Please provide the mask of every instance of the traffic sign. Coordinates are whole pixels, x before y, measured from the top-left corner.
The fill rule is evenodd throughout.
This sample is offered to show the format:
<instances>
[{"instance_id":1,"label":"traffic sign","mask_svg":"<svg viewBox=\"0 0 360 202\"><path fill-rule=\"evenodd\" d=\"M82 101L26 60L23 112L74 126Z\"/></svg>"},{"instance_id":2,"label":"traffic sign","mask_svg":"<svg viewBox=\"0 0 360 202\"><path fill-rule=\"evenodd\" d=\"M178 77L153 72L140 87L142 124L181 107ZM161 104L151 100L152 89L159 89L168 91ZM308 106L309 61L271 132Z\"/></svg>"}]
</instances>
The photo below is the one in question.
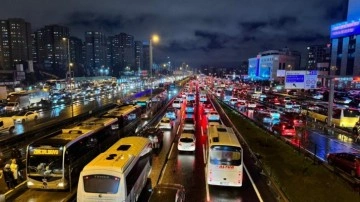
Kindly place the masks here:
<instances>
[{"instance_id":1,"label":"traffic sign","mask_svg":"<svg viewBox=\"0 0 360 202\"><path fill-rule=\"evenodd\" d=\"M317 87L317 71L315 70L307 71L301 70L303 71L286 71L285 74L285 89L313 89Z\"/></svg>"}]
</instances>

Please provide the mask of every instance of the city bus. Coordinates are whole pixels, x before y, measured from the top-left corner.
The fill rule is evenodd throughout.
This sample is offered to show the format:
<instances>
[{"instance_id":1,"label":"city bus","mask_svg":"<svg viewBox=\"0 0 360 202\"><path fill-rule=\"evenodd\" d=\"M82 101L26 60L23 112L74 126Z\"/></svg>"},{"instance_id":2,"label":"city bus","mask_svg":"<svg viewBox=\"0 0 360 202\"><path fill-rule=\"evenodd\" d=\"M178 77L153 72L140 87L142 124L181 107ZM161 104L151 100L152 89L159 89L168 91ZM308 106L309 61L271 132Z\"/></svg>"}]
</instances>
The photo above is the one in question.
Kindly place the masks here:
<instances>
[{"instance_id":1,"label":"city bus","mask_svg":"<svg viewBox=\"0 0 360 202\"><path fill-rule=\"evenodd\" d=\"M144 97L137 98L135 102L136 104L136 105L140 106L143 110L144 111L145 111L149 108L151 101L151 97L149 96L142 96Z\"/></svg>"},{"instance_id":2,"label":"city bus","mask_svg":"<svg viewBox=\"0 0 360 202\"><path fill-rule=\"evenodd\" d=\"M115 142L118 140L116 128L117 128L117 119L113 118L98 118L92 117L74 127L65 129L37 140L27 146L26 159L27 181L27 187L31 189L56 190L64 190L71 189L77 182L79 174L83 167L100 153L110 147Z\"/></svg>"},{"instance_id":3,"label":"city bus","mask_svg":"<svg viewBox=\"0 0 360 202\"><path fill-rule=\"evenodd\" d=\"M359 111L355 109L334 107L332 115L331 124L332 125L340 127L350 128L354 127L357 121L359 121ZM327 123L328 121L328 110L326 106L322 107L323 106L318 106L311 109L302 110L302 113L307 115L308 117L312 118L316 121L319 121Z\"/></svg>"},{"instance_id":4,"label":"city bus","mask_svg":"<svg viewBox=\"0 0 360 202\"><path fill-rule=\"evenodd\" d=\"M132 105L131 104L127 105L122 105L110 110L101 116L101 117L108 118L117 118L118 120L118 128L121 130L125 128L125 126L130 126L128 127L132 128L132 126L136 125L140 122L140 118L142 113L142 111L140 107L136 105Z\"/></svg>"},{"instance_id":5,"label":"city bus","mask_svg":"<svg viewBox=\"0 0 360 202\"><path fill-rule=\"evenodd\" d=\"M84 167L80 174L77 192L77 202L115 201L129 202L138 201L138 198L143 189L147 185L149 175L152 167L151 142L148 138L140 137L126 137L121 139L103 153L99 155Z\"/></svg>"},{"instance_id":6,"label":"city bus","mask_svg":"<svg viewBox=\"0 0 360 202\"><path fill-rule=\"evenodd\" d=\"M206 173L207 183L210 185L228 186L237 187L241 187L243 183L243 150L236 135L231 127L227 127L223 125L209 125L207 130L208 136L208 144L206 148L206 156L207 160L206 169Z\"/></svg>"}]
</instances>

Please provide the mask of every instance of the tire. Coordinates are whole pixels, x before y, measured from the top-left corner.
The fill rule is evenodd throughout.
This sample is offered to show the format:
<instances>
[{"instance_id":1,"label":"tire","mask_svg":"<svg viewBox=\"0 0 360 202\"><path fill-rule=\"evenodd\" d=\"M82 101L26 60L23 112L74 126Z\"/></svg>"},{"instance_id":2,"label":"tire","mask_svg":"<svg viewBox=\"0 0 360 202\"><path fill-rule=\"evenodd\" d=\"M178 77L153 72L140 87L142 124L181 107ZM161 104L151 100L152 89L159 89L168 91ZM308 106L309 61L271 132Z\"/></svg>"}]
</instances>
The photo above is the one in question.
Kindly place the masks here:
<instances>
[{"instance_id":1,"label":"tire","mask_svg":"<svg viewBox=\"0 0 360 202\"><path fill-rule=\"evenodd\" d=\"M21 119L23 120L20 122L25 123L25 119Z\"/></svg>"},{"instance_id":2,"label":"tire","mask_svg":"<svg viewBox=\"0 0 360 202\"><path fill-rule=\"evenodd\" d=\"M14 132L15 127L10 127L9 132L11 134L15 133Z\"/></svg>"}]
</instances>

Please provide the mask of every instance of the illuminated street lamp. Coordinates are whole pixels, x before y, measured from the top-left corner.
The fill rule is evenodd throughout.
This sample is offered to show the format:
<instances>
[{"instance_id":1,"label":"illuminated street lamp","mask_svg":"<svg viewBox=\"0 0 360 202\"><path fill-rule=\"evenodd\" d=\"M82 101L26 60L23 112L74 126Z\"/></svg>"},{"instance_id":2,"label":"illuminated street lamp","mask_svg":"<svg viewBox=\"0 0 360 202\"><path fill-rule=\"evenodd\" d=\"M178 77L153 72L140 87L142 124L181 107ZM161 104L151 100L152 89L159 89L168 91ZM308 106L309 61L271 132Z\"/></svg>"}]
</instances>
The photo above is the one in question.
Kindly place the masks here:
<instances>
[{"instance_id":1,"label":"illuminated street lamp","mask_svg":"<svg viewBox=\"0 0 360 202\"><path fill-rule=\"evenodd\" d=\"M149 50L150 54L149 52L150 60L150 72L151 88L151 96L152 98L153 83L151 79L152 79L152 74L153 58L153 43L155 44L159 43L160 39L160 38L157 34L153 34L150 39Z\"/></svg>"},{"instance_id":2,"label":"illuminated street lamp","mask_svg":"<svg viewBox=\"0 0 360 202\"><path fill-rule=\"evenodd\" d=\"M70 91L71 107L71 113L72 113L71 117L75 116L74 115L73 104L73 100L72 95L73 97L72 90L72 73L71 73L72 71L73 63L71 63L70 54L70 40L71 39L63 37L65 38L62 38L62 40L67 42L67 60L68 68L67 77L69 84Z\"/></svg>"}]
</instances>

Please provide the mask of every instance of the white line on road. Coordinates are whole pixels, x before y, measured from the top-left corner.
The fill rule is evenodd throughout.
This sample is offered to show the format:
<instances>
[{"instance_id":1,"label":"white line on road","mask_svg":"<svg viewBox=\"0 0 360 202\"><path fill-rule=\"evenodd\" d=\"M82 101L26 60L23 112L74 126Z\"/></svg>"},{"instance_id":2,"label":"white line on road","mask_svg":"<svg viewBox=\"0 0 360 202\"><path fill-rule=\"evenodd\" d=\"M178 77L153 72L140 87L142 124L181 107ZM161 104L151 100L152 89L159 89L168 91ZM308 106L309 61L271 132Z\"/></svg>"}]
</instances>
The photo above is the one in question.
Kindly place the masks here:
<instances>
[{"instance_id":1,"label":"white line on road","mask_svg":"<svg viewBox=\"0 0 360 202\"><path fill-rule=\"evenodd\" d=\"M171 149L167 157L167 160L169 160L173 149L174 147L174 143L172 143Z\"/></svg>"},{"instance_id":2,"label":"white line on road","mask_svg":"<svg viewBox=\"0 0 360 202\"><path fill-rule=\"evenodd\" d=\"M260 193L257 188L256 185L250 175L250 174L247 169L244 163L244 168L246 172L249 177L251 183L255 191L256 195L257 195L260 202L263 202L264 201L261 196Z\"/></svg>"},{"instance_id":3,"label":"white line on road","mask_svg":"<svg viewBox=\"0 0 360 202\"><path fill-rule=\"evenodd\" d=\"M206 201L209 202L210 202L210 199L209 186L207 182L207 178L206 165L205 168L205 177L206 191Z\"/></svg>"},{"instance_id":4,"label":"white line on road","mask_svg":"<svg viewBox=\"0 0 360 202\"><path fill-rule=\"evenodd\" d=\"M179 124L176 134L178 134L180 129L180 124Z\"/></svg>"},{"instance_id":5,"label":"white line on road","mask_svg":"<svg viewBox=\"0 0 360 202\"><path fill-rule=\"evenodd\" d=\"M161 177L159 183L159 185L162 181L164 174L165 171L168 163L166 163L163 170L162 169Z\"/></svg>"}]
</instances>

